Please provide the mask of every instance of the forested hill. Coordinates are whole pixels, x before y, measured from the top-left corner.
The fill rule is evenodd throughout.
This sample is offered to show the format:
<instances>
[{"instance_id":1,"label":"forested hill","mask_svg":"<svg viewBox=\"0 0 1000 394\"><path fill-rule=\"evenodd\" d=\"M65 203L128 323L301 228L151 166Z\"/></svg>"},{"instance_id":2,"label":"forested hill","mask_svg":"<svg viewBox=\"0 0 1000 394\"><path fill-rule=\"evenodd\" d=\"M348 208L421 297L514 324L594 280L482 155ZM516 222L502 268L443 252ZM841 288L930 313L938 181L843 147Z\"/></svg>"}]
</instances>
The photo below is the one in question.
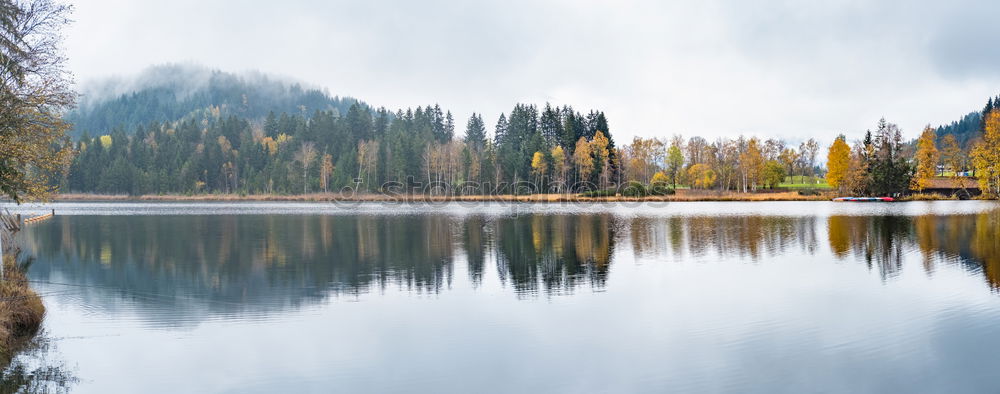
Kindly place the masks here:
<instances>
[{"instance_id":1,"label":"forested hill","mask_svg":"<svg viewBox=\"0 0 1000 394\"><path fill-rule=\"evenodd\" d=\"M1000 96L993 98L989 98L983 109L977 112L970 112L960 119L949 124L937 127L936 132L939 139L949 134L954 135L959 144L964 147L968 147L970 141L973 141L980 137L983 131L983 120L988 112L995 109L1000 108Z\"/></svg>"},{"instance_id":2,"label":"forested hill","mask_svg":"<svg viewBox=\"0 0 1000 394\"><path fill-rule=\"evenodd\" d=\"M109 79L94 83L85 88L80 106L66 116L73 125L72 135L77 138L85 133L92 136L110 134L113 129L120 128L127 133L133 133L137 126L147 125L153 122L165 123L196 117L203 113L214 111L216 116L255 119L262 118L271 113L310 114L316 111L330 111L343 114L358 100L348 97L331 96L323 91L259 74L236 74L195 66L166 65L153 67L134 77Z\"/></svg>"},{"instance_id":3,"label":"forested hill","mask_svg":"<svg viewBox=\"0 0 1000 394\"><path fill-rule=\"evenodd\" d=\"M200 194L205 193L292 194L349 189L367 192L399 192L403 189L441 185L453 189L489 183L489 191L511 192L503 187L530 180L546 190L570 183L594 184L604 188L622 182L621 160L603 111L580 112L568 106L517 104L494 122L474 113L467 121L454 119L452 113L435 104L393 110L375 108L351 98L343 98L258 76L239 76L223 72L170 66L158 68L133 81L116 81L96 88L69 118L76 124L73 161L59 181L62 192L121 194ZM491 136L486 129L493 124Z\"/></svg>"},{"instance_id":4,"label":"forested hill","mask_svg":"<svg viewBox=\"0 0 1000 394\"><path fill-rule=\"evenodd\" d=\"M978 137L982 129L982 114L979 112L971 112L963 117L959 120L946 125L939 126L936 131L939 138L949 134L954 135L961 146L966 146L968 142Z\"/></svg>"}]
</instances>

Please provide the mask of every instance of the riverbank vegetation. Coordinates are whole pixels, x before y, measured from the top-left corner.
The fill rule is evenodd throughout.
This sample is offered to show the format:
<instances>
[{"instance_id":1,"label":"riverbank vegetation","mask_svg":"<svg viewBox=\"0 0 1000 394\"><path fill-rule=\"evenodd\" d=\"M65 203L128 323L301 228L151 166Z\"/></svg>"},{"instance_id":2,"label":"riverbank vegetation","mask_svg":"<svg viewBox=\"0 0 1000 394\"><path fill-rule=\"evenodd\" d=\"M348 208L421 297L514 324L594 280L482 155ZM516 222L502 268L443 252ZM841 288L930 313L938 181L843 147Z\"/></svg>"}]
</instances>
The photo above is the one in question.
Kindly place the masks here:
<instances>
[{"instance_id":1,"label":"riverbank vegetation","mask_svg":"<svg viewBox=\"0 0 1000 394\"><path fill-rule=\"evenodd\" d=\"M45 313L45 308L40 298L30 287L23 269L26 263L19 263L20 249L14 241L14 237L20 229L21 225L19 218L7 212L0 212L0 268L0 364L5 366L10 362L16 351L35 335L39 328Z\"/></svg>"},{"instance_id":2,"label":"riverbank vegetation","mask_svg":"<svg viewBox=\"0 0 1000 394\"><path fill-rule=\"evenodd\" d=\"M14 253L5 253L3 261L4 267L4 278L0 282L0 365L7 365L19 349L38 332L45 314L45 308L40 297L30 286L22 268L17 262Z\"/></svg>"},{"instance_id":3,"label":"riverbank vegetation","mask_svg":"<svg viewBox=\"0 0 1000 394\"><path fill-rule=\"evenodd\" d=\"M863 139L850 146L843 135L838 137L828 150L826 179L828 184L842 194L873 196L893 195L900 196L915 192L924 200L935 194L926 192L930 189L943 190L953 193L942 197L957 196L971 196L970 189L986 198L997 198L1000 194L1000 108L996 108L994 99L990 99L982 117L981 132L972 136L966 135L960 137L967 142L963 145L955 134L940 134L942 129L925 128L918 139L912 143L904 143L898 126L881 119L874 132L868 131ZM976 182L965 182L970 179Z\"/></svg>"},{"instance_id":4,"label":"riverbank vegetation","mask_svg":"<svg viewBox=\"0 0 1000 394\"><path fill-rule=\"evenodd\" d=\"M226 194L222 193L181 195L174 194L133 196L125 194L106 195L100 194L60 194L54 197L59 201L139 201L162 202L204 201L212 202L267 201L315 202L351 201L356 202L436 202L459 201L471 202L476 201L491 202L608 202L631 201L813 201L828 200L835 196L831 193L817 190L799 191L779 191L755 193L746 193L731 191L724 192L686 189L679 189L673 194L634 196L627 196L623 194L607 195L599 195L587 193L541 193L517 195L512 194L494 195L454 195L408 194L393 195L381 193L362 193L347 195L335 193L283 194Z\"/></svg>"},{"instance_id":5,"label":"riverbank vegetation","mask_svg":"<svg viewBox=\"0 0 1000 394\"><path fill-rule=\"evenodd\" d=\"M19 203L24 199L43 199L58 188L53 180L63 176L75 152L65 134L71 125L62 119L64 111L75 103L76 94L70 89L71 81L61 49L61 29L69 22L70 6L50 0L36 0L20 1L0 0L0 195ZM0 363L6 369L19 349L23 348L38 331L45 313L45 308L39 296L30 287L18 259L19 249L12 239L20 227L19 220L4 211L0 216Z\"/></svg>"}]
</instances>

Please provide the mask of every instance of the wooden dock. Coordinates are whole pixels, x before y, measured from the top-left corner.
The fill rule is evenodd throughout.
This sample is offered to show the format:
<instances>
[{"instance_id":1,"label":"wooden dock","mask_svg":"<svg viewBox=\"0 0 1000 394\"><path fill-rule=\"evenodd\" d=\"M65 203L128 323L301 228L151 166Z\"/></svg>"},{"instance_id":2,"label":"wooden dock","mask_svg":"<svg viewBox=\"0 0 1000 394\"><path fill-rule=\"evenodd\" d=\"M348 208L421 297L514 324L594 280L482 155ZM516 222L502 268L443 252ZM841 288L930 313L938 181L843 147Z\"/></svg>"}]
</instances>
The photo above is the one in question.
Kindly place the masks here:
<instances>
[{"instance_id":1,"label":"wooden dock","mask_svg":"<svg viewBox=\"0 0 1000 394\"><path fill-rule=\"evenodd\" d=\"M24 219L24 224L31 224L35 223L54 217L54 210L50 211L52 212L46 214L35 216L30 218Z\"/></svg>"}]
</instances>

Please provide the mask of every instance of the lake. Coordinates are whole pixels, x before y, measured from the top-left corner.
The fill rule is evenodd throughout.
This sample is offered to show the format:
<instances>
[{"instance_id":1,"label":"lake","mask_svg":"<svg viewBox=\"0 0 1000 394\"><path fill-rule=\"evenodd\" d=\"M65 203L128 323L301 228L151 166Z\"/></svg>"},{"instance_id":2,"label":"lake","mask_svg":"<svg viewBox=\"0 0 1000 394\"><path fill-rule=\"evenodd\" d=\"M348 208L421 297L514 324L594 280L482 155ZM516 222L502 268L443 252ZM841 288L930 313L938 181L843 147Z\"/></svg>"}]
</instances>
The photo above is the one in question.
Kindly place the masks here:
<instances>
[{"instance_id":1,"label":"lake","mask_svg":"<svg viewBox=\"0 0 1000 394\"><path fill-rule=\"evenodd\" d=\"M548 204L64 203L16 208L25 215L55 209L56 218L28 226L19 239L31 262L28 276L48 307L41 349L19 357L24 365L50 367L67 376L71 393L468 392L996 392L1000 339L1000 204L980 200L900 203L752 202L716 203Z\"/></svg>"}]
</instances>

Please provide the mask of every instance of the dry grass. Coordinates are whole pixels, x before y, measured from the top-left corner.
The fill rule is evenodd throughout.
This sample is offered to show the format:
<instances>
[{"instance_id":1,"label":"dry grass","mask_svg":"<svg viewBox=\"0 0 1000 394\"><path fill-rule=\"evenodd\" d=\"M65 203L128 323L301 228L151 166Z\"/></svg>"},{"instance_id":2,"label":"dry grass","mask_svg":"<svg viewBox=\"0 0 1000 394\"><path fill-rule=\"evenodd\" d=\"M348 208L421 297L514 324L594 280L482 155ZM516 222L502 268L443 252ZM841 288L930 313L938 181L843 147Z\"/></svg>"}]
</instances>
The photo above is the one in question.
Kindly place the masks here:
<instances>
[{"instance_id":1,"label":"dry grass","mask_svg":"<svg viewBox=\"0 0 1000 394\"><path fill-rule=\"evenodd\" d=\"M677 194L669 196L625 197L621 196L607 197L584 197L574 194L495 195L440 196L422 195L359 194L345 197L335 193L319 193L295 195L262 194L254 195L220 194L186 195L145 195L139 196L80 194L64 194L56 196L56 200L65 201L159 201L163 202L204 201L229 202L246 201L279 201L302 202L345 201L376 202L403 201L424 202L465 201L536 202L608 202L631 201L828 201L835 196L830 193L822 193L818 195L801 195L797 192L772 192L750 193L708 191L695 190L678 190Z\"/></svg>"},{"instance_id":2,"label":"dry grass","mask_svg":"<svg viewBox=\"0 0 1000 394\"><path fill-rule=\"evenodd\" d=\"M0 282L0 353L4 366L8 363L17 349L37 333L45 314L45 308L40 297L30 287L24 272L17 266L15 257L10 255L4 255L4 280Z\"/></svg>"},{"instance_id":3,"label":"dry grass","mask_svg":"<svg viewBox=\"0 0 1000 394\"><path fill-rule=\"evenodd\" d=\"M934 193L915 193L899 199L901 201L926 201L949 200L957 200L960 199L956 196L950 196Z\"/></svg>"}]
</instances>

